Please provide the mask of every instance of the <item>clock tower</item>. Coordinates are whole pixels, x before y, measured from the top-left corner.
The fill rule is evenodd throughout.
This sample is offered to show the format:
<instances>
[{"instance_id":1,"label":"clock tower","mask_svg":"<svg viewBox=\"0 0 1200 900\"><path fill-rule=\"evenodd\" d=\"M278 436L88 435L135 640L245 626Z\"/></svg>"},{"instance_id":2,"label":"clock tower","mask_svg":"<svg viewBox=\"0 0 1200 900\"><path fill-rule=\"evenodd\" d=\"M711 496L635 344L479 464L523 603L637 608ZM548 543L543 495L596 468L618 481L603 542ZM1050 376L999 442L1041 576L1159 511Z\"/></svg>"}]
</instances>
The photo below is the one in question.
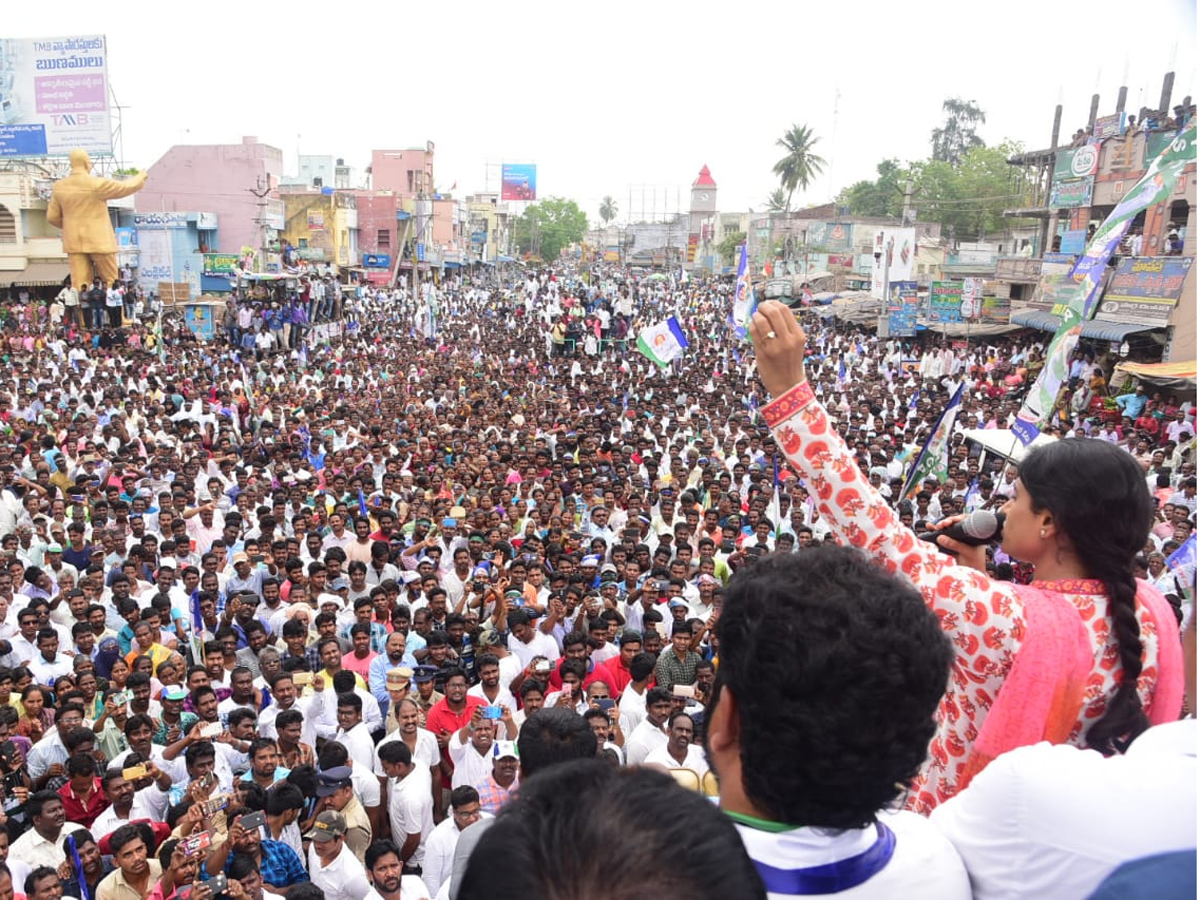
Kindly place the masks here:
<instances>
[{"instance_id":1,"label":"clock tower","mask_svg":"<svg viewBox=\"0 0 1200 900\"><path fill-rule=\"evenodd\" d=\"M703 165L691 188L691 199L689 213L689 234L687 258L688 267L698 266L710 268L712 263L706 250L712 241L716 215L716 183L712 177L707 165Z\"/></svg>"},{"instance_id":2,"label":"clock tower","mask_svg":"<svg viewBox=\"0 0 1200 900\"><path fill-rule=\"evenodd\" d=\"M707 166L704 165L692 185L691 194L689 232L696 232L700 231L700 224L712 218L717 209L716 202L716 194L717 186Z\"/></svg>"}]
</instances>

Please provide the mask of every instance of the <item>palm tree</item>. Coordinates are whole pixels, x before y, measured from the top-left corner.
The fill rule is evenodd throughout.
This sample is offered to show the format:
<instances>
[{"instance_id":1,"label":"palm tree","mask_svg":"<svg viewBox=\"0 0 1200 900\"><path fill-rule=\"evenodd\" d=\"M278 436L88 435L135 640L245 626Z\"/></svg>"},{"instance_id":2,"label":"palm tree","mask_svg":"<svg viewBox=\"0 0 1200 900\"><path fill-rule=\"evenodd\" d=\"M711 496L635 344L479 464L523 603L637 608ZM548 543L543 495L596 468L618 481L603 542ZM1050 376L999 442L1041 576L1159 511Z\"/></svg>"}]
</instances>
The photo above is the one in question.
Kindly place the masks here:
<instances>
[{"instance_id":1,"label":"palm tree","mask_svg":"<svg viewBox=\"0 0 1200 900\"><path fill-rule=\"evenodd\" d=\"M610 196L604 196L599 210L599 214L606 227L616 217L618 209L618 203Z\"/></svg>"},{"instance_id":2,"label":"palm tree","mask_svg":"<svg viewBox=\"0 0 1200 900\"><path fill-rule=\"evenodd\" d=\"M776 188L767 196L766 203L769 212L786 212L789 204L789 199L787 194L783 188Z\"/></svg>"},{"instance_id":3,"label":"palm tree","mask_svg":"<svg viewBox=\"0 0 1200 900\"><path fill-rule=\"evenodd\" d=\"M807 189L812 179L822 171L826 161L812 151L819 139L807 126L794 124L776 143L787 151L787 155L778 161L772 171L780 177L781 186L787 193L787 201L785 209L790 209L790 202L797 187Z\"/></svg>"}]
</instances>

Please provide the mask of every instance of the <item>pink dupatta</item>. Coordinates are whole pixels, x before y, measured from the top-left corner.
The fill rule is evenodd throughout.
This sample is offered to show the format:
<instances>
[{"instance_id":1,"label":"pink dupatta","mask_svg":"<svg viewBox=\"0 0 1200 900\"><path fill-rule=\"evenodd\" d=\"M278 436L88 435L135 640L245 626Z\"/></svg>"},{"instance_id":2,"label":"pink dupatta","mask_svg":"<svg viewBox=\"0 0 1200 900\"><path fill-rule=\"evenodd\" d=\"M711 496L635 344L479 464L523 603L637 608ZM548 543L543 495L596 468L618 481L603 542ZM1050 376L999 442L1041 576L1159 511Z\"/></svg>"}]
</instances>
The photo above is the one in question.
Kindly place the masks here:
<instances>
[{"instance_id":1,"label":"pink dupatta","mask_svg":"<svg viewBox=\"0 0 1200 900\"><path fill-rule=\"evenodd\" d=\"M996 757L1009 750L1041 742L1064 743L1069 738L1083 706L1084 690L1093 666L1093 649L1085 626L1074 606L1059 593L1033 585L1016 586L1025 611L1026 633L996 701L987 714L974 743L957 789L961 790ZM1182 708L1184 680L1182 650L1176 619L1164 596L1149 583L1138 580L1136 603L1149 612L1158 636L1156 683L1147 713L1152 726L1178 719Z\"/></svg>"}]
</instances>

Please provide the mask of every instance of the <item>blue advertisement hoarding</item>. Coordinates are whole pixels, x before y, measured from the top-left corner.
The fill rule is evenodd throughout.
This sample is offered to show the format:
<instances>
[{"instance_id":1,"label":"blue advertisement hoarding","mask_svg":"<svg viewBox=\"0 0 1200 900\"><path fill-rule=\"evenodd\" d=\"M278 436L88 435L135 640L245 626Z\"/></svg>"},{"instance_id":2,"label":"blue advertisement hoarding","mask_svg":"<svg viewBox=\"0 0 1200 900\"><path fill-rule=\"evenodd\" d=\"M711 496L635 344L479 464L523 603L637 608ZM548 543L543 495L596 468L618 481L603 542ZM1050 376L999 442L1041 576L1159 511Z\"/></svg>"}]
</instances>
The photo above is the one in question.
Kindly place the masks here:
<instances>
[{"instance_id":1,"label":"blue advertisement hoarding","mask_svg":"<svg viewBox=\"0 0 1200 900\"><path fill-rule=\"evenodd\" d=\"M536 164L503 164L502 169L502 177L501 200L530 201L536 200Z\"/></svg>"}]
</instances>

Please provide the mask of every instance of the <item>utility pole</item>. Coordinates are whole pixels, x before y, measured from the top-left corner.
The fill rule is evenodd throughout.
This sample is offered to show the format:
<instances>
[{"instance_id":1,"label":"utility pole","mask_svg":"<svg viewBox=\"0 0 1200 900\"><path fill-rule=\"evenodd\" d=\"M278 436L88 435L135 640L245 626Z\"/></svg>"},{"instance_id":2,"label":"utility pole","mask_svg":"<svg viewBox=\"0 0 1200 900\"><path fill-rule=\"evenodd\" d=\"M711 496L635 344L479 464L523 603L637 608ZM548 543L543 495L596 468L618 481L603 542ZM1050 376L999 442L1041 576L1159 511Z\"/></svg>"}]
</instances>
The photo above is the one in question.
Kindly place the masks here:
<instances>
[{"instance_id":1,"label":"utility pole","mask_svg":"<svg viewBox=\"0 0 1200 900\"><path fill-rule=\"evenodd\" d=\"M902 211L902 225L907 226L911 223L910 219L912 211L911 205L913 189L913 183L911 179L905 182L904 193L904 197Z\"/></svg>"},{"instance_id":2,"label":"utility pole","mask_svg":"<svg viewBox=\"0 0 1200 900\"><path fill-rule=\"evenodd\" d=\"M261 175L256 178L256 187L248 190L257 198L258 214L256 221L259 232L260 256L257 271L261 273L265 271L265 264L267 249L265 208L268 204L267 198L271 190L269 182L265 183Z\"/></svg>"}]
</instances>

